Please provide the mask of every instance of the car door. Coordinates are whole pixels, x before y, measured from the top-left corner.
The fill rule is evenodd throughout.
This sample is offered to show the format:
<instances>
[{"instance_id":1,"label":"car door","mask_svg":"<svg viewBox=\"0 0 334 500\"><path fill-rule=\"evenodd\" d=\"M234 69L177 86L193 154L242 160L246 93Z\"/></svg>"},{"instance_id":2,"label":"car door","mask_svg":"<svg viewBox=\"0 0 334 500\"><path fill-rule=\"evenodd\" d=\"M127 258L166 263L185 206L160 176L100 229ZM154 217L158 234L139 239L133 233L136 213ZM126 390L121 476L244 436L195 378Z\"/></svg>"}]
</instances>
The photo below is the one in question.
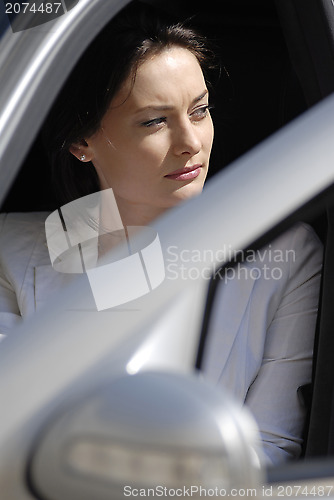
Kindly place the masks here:
<instances>
[{"instance_id":1,"label":"car door","mask_svg":"<svg viewBox=\"0 0 334 500\"><path fill-rule=\"evenodd\" d=\"M334 92L334 47L333 32L334 14L333 3L324 1L304 3L296 1L277 2L278 13L281 17L289 51L307 102L309 107ZM310 424L306 450L306 456L333 455L333 414L330 402L333 398L333 390L334 374L332 370L332 356L334 347L332 333L333 318L331 304L332 300L333 272L332 265L333 243L332 233L333 221L333 210L329 204L327 208L327 228L322 293L315 355L313 400L310 418Z\"/></svg>"},{"instance_id":2,"label":"car door","mask_svg":"<svg viewBox=\"0 0 334 500\"><path fill-rule=\"evenodd\" d=\"M207 299L207 280L201 279L195 283L179 279L165 283L139 304L142 309L140 317L130 312L123 314L113 311L108 313L65 311L66 295L50 305L3 345L0 354L0 392L6 404L0 435L1 448L0 467L1 488L8 498L34 498L35 490L24 479L40 428L53 417L61 405L73 396L73 386L81 397L104 381L119 376L130 363L132 374L148 369L193 372L198 349ZM309 113L219 173L209 181L203 197L167 215L154 226L163 241L176 236L180 248L210 249L218 253L226 238L236 248L246 248L255 243L260 244L268 241L296 220L320 214L330 196L330 189L334 179L332 146L333 128L333 101L330 97ZM3 197L34 139L54 97L77 59L94 36L125 2L92 2L81 0L77 6L54 24L54 31L28 31L8 41L2 54L0 131L1 135L1 188ZM269 131L265 126L250 142L245 142L237 154L234 146L226 162L244 152L279 126L271 124ZM291 481L288 468L279 475L268 477L273 482L282 481L278 496L290 496ZM303 468L304 479L312 482L318 473L314 465ZM236 21L234 8L227 2L232 29ZM80 296L80 282L66 293ZM198 222L191 216L194 210L199 214L201 231L199 235ZM195 264L200 276L207 263L202 262ZM242 130L242 113L234 130ZM217 126L226 134L226 121ZM93 338L92 331L99 333L99 343ZM256 26L264 21L261 16L256 18ZM250 22L253 12L241 22ZM217 103L218 119L220 107L227 103ZM322 496L322 490L315 490L316 496ZM80 498L79 493L72 493L72 498ZM78 344L81 351L74 357ZM213 29L208 21L205 29ZM300 85L293 80L292 87ZM286 195L282 204L282 191ZM324 468L327 478L331 474ZM110 335L110 323L114 327Z\"/></svg>"}]
</instances>

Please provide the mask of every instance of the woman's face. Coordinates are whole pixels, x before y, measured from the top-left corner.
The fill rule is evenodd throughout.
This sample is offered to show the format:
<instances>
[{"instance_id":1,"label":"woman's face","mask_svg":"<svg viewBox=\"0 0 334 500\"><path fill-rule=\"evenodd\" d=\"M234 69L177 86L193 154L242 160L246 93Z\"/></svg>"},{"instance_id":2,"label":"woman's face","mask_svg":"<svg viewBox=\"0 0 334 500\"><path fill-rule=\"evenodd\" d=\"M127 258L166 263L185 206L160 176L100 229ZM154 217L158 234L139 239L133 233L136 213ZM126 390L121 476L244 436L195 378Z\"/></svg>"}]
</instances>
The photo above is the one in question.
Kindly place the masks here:
<instances>
[{"instance_id":1,"label":"woman's face","mask_svg":"<svg viewBox=\"0 0 334 500\"><path fill-rule=\"evenodd\" d=\"M188 50L176 46L144 61L138 69L133 87L130 76L114 98L102 121L100 130L92 136L84 139L88 145L80 148L80 154L85 153L87 161L92 161L98 174L101 189L112 188L122 217L125 224L147 223L168 208L201 192L207 174L213 138L213 126L208 107L208 92L201 68L195 56Z\"/></svg>"}]
</instances>

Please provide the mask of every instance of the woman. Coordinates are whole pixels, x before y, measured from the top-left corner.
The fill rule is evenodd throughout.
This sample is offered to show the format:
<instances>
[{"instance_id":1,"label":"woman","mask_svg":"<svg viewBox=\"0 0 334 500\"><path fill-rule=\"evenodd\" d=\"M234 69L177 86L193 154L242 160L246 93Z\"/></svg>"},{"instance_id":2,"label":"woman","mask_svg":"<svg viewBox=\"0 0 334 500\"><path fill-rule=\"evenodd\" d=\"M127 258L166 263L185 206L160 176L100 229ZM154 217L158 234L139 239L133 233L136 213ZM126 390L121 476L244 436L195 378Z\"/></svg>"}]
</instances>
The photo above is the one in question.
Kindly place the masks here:
<instances>
[{"instance_id":1,"label":"woman","mask_svg":"<svg viewBox=\"0 0 334 500\"><path fill-rule=\"evenodd\" d=\"M160 23L150 10L135 4L123 10L102 33L81 59L57 101L49 118L46 133L46 143L52 159L55 179L64 203L98 191L112 188L123 226L145 226L168 209L201 192L207 174L213 137L213 127L209 110L208 72L212 65L212 55L203 39L191 30L180 25ZM255 280L253 270L260 263L270 270L278 264L269 257L269 248L239 269L251 271L227 281L222 280L215 306L211 337L205 353L204 368L209 378L229 389L241 402L250 406L259 425L264 445L264 462L275 463L299 455L305 410L298 398L297 387L309 383L322 253L320 244L311 229L304 225L299 225L272 243L270 250L293 251L280 264L280 280L260 274ZM0 327L5 334L15 322L39 309L38 283L40 279L51 289L63 286L55 274L48 276L50 263L45 244L44 214L26 214L22 216L3 216L1 222ZM108 211L103 206L98 223L108 225ZM20 236L21 246L13 253L13 241Z\"/></svg>"}]
</instances>

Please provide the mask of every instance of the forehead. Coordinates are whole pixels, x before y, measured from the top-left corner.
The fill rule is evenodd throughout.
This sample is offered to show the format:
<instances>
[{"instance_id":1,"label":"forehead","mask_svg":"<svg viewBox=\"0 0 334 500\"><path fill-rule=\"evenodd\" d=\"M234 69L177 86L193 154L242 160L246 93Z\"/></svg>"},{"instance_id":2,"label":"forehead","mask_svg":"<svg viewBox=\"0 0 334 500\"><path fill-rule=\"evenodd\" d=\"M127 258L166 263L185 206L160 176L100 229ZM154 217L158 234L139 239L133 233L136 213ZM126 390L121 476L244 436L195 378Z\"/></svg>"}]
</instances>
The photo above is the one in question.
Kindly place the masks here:
<instances>
[{"instance_id":1,"label":"forehead","mask_svg":"<svg viewBox=\"0 0 334 500\"><path fill-rule=\"evenodd\" d=\"M192 100L203 92L206 88L205 80L199 63L196 57L193 53L186 49L178 47L172 47L161 52L145 60L139 67L136 73L135 80L129 77L115 98L113 104L115 104L123 99L124 104L133 107L139 106L142 107L157 104L174 105L179 102L188 100ZM124 103L124 96L126 100Z\"/></svg>"}]
</instances>

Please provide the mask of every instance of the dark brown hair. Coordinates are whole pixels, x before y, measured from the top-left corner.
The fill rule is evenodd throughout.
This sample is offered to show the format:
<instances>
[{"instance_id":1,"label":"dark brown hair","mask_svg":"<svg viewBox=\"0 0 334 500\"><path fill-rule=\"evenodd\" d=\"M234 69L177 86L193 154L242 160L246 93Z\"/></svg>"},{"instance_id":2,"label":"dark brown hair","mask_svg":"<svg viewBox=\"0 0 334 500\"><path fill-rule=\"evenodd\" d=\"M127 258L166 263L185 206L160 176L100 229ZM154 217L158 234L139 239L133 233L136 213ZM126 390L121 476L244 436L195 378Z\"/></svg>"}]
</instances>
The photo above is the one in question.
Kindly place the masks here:
<instances>
[{"instance_id":1,"label":"dark brown hair","mask_svg":"<svg viewBox=\"0 0 334 500\"><path fill-rule=\"evenodd\" d=\"M209 73L214 64L214 54L208 47L206 39L185 25L163 20L152 7L138 2L133 2L122 10L102 31L85 52L75 67L57 99L45 124L45 140L53 171L53 180L60 202L65 203L99 190L98 178L94 167L91 162L85 163L79 162L69 151L70 146L95 133L100 127L101 121L109 107L111 101L125 80L131 75L133 83L138 68L147 58L173 46L180 46L192 52L197 57L205 78L209 84Z\"/></svg>"}]
</instances>

